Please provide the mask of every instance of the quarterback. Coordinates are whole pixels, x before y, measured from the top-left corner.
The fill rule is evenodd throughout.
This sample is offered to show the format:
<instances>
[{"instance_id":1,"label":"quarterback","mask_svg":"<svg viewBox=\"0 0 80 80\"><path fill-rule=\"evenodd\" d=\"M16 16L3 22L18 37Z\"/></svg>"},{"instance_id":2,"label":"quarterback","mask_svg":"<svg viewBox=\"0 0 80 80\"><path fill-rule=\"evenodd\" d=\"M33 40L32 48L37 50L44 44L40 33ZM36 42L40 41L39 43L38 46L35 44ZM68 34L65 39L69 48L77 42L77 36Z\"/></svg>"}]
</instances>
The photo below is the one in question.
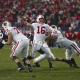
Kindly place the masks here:
<instances>
[{"instance_id":1,"label":"quarterback","mask_svg":"<svg viewBox=\"0 0 80 80\"><path fill-rule=\"evenodd\" d=\"M52 53L50 49L46 43L45 41L46 37L46 35L50 34L51 30L49 25L47 24L45 24L44 16L42 15L40 15L38 16L36 21L38 22L34 23L31 24L26 21L27 22L25 22L27 26L31 28L34 32L34 36L32 48L30 55L29 57L28 55L28 59L33 59L35 57L36 51L41 49L46 55L46 56L50 61L54 60L58 61L62 61L68 63L70 66L70 62L71 61L60 58L56 58Z\"/></svg>"}]
</instances>

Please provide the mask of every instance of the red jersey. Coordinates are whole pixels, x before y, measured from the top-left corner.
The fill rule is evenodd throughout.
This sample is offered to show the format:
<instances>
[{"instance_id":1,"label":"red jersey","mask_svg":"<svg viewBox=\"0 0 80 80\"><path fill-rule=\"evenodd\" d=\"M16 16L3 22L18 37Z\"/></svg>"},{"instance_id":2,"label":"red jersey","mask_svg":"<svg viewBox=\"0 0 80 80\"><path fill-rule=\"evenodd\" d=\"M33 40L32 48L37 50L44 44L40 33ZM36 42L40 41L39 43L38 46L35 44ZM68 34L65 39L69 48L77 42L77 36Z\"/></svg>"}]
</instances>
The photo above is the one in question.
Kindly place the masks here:
<instances>
[{"instance_id":1,"label":"red jersey","mask_svg":"<svg viewBox=\"0 0 80 80\"><path fill-rule=\"evenodd\" d=\"M73 30L69 31L71 30L69 30L65 32L66 39L67 38L70 40L74 40L76 35L75 34Z\"/></svg>"}]
</instances>

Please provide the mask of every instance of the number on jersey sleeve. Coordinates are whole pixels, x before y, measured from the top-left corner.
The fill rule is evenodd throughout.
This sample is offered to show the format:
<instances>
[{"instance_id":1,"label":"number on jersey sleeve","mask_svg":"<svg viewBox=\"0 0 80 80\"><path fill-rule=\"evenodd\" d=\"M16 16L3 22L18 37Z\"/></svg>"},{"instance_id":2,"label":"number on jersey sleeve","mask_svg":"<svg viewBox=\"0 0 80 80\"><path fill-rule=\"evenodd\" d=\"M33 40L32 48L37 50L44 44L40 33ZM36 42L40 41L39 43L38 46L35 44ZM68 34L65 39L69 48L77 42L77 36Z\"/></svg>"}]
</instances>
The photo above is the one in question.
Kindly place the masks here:
<instances>
[{"instance_id":1,"label":"number on jersey sleeve","mask_svg":"<svg viewBox=\"0 0 80 80\"><path fill-rule=\"evenodd\" d=\"M14 27L13 29L16 30L17 34L21 32L20 31L18 28Z\"/></svg>"}]
</instances>

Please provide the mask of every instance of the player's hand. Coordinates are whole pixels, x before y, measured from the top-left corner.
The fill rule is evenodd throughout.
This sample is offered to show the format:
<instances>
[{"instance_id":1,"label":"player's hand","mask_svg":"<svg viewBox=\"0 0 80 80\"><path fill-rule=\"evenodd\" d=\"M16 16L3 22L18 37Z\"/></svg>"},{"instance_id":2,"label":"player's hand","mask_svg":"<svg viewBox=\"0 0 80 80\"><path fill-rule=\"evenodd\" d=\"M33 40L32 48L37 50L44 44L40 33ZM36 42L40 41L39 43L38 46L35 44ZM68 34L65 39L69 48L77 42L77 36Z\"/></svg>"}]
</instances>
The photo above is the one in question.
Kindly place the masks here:
<instances>
[{"instance_id":1,"label":"player's hand","mask_svg":"<svg viewBox=\"0 0 80 80\"><path fill-rule=\"evenodd\" d=\"M5 44L6 43L5 40L2 40L2 44Z\"/></svg>"}]
</instances>

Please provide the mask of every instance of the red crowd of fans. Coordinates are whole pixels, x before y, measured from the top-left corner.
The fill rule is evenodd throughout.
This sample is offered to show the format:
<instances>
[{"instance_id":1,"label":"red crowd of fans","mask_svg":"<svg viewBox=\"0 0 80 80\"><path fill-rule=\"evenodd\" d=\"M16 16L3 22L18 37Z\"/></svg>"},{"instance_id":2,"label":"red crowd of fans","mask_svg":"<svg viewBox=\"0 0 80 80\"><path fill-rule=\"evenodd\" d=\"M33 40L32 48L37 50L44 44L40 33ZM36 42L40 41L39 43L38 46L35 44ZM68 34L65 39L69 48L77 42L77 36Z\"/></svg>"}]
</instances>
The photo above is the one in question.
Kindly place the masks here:
<instances>
[{"instance_id":1,"label":"red crowd of fans","mask_svg":"<svg viewBox=\"0 0 80 80\"><path fill-rule=\"evenodd\" d=\"M29 29L27 28L26 28L24 24L24 20L26 20L27 18L28 22L35 22L36 20L37 15L42 14L43 14L45 18L45 22L49 24L50 25L56 25L62 28L62 30L67 30L69 27L73 27L71 28L75 29L80 26L78 25L80 22L80 1L78 0L0 0L0 25L1 27L1 23L6 20L7 20L11 22L13 26L17 26L25 30Z\"/></svg>"}]
</instances>

